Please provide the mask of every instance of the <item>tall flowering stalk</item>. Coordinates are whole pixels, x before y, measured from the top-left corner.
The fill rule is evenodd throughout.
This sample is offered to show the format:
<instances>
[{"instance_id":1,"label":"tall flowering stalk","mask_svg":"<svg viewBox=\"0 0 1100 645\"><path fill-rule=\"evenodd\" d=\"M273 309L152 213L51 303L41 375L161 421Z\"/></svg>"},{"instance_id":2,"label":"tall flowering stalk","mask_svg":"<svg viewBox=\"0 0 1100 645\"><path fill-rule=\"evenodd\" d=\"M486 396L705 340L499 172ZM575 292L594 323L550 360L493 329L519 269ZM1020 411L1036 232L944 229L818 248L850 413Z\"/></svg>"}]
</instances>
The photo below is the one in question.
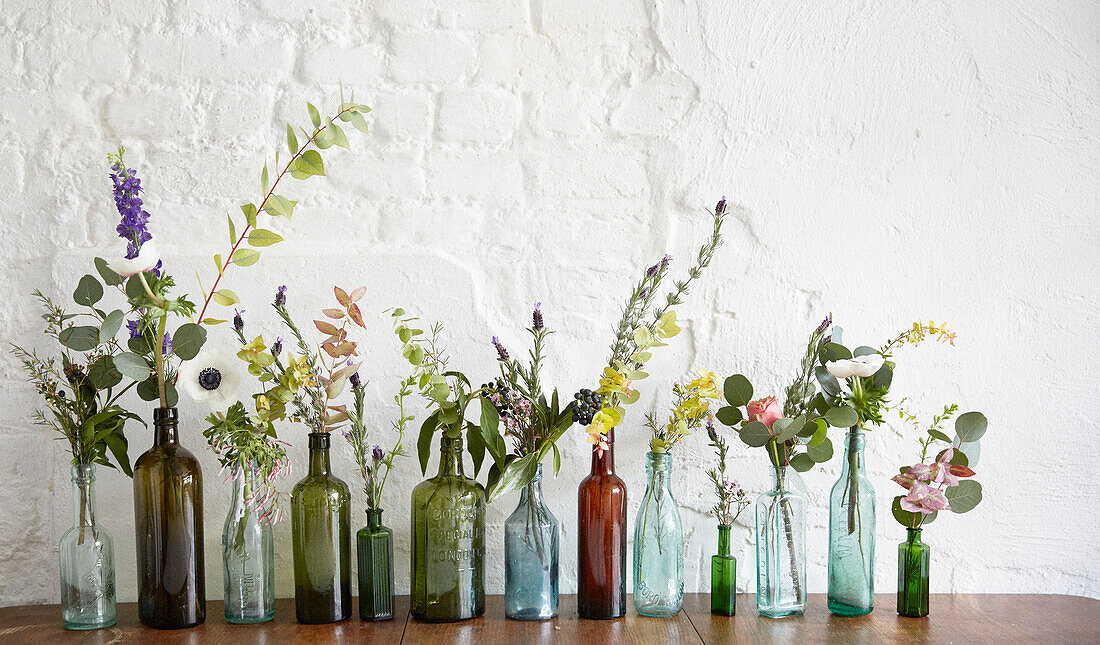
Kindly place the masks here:
<instances>
[{"instance_id":1,"label":"tall flowering stalk","mask_svg":"<svg viewBox=\"0 0 1100 645\"><path fill-rule=\"evenodd\" d=\"M681 329L676 325L675 307L682 303L692 284L710 264L716 250L722 245L721 227L728 211L725 197L717 203L712 215L712 235L699 249L695 263L689 270L687 278L676 282L674 289L667 294L664 305L653 309L651 315L646 319L656 293L665 277L672 258L668 254L648 269L630 294L617 327L608 362L599 381L599 386L595 391L581 390L576 398L580 403L574 409L574 422L586 426L589 441L600 453L608 448L606 437L609 430L621 423L625 413L625 406L636 402L640 395L633 385L635 381L649 377L642 369L652 356L652 349L666 345L664 341L677 335Z\"/></svg>"},{"instance_id":2,"label":"tall flowering stalk","mask_svg":"<svg viewBox=\"0 0 1100 645\"><path fill-rule=\"evenodd\" d=\"M717 501L711 512L716 518L721 526L732 526L738 517L751 502L743 488L735 481L728 479L726 475L728 444L718 433L711 420L707 421L707 431L711 446L715 449L718 466L708 470L708 475L714 485Z\"/></svg>"}]
</instances>

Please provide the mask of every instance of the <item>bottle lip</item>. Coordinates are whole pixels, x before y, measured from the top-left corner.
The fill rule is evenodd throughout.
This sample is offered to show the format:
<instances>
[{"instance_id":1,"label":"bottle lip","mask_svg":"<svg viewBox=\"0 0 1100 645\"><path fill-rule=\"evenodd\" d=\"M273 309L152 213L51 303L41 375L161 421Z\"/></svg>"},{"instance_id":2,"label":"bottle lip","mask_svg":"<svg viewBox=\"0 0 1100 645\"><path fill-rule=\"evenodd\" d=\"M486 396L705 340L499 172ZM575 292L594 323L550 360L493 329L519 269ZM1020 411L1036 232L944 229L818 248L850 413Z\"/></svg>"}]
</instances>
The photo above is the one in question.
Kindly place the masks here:
<instances>
[{"instance_id":1,"label":"bottle lip","mask_svg":"<svg viewBox=\"0 0 1100 645\"><path fill-rule=\"evenodd\" d=\"M166 408L159 407L154 408L153 415L154 424L159 426L164 425L174 424L178 422L178 409L174 407Z\"/></svg>"},{"instance_id":2,"label":"bottle lip","mask_svg":"<svg viewBox=\"0 0 1100 645\"><path fill-rule=\"evenodd\" d=\"M87 464L72 464L70 469L72 482L76 483L93 482L95 479L95 463Z\"/></svg>"},{"instance_id":3,"label":"bottle lip","mask_svg":"<svg viewBox=\"0 0 1100 645\"><path fill-rule=\"evenodd\" d=\"M309 446L311 448L328 448L330 445L330 433L326 432L311 432L308 434Z\"/></svg>"}]
</instances>

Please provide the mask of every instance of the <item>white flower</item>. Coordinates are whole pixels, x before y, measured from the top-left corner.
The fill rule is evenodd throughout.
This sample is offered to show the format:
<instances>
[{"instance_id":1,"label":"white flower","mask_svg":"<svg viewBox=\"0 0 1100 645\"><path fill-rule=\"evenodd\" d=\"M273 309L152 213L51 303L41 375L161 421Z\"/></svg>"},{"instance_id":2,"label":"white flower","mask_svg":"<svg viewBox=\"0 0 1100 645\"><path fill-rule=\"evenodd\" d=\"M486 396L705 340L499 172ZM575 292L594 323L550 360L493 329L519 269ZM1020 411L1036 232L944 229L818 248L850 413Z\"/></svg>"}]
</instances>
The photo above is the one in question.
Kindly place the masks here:
<instances>
[{"instance_id":1,"label":"white flower","mask_svg":"<svg viewBox=\"0 0 1100 645\"><path fill-rule=\"evenodd\" d=\"M213 411L225 412L236 400L240 380L235 357L220 350L203 350L193 359L182 364L179 370L179 375L183 390L196 402L206 402Z\"/></svg>"},{"instance_id":2,"label":"white flower","mask_svg":"<svg viewBox=\"0 0 1100 645\"><path fill-rule=\"evenodd\" d=\"M838 379L846 379L854 376L869 377L877 373L884 363L885 359L881 354L876 353L853 358L826 362L825 366L831 375Z\"/></svg>"},{"instance_id":3,"label":"white flower","mask_svg":"<svg viewBox=\"0 0 1100 645\"><path fill-rule=\"evenodd\" d=\"M136 257L131 259L121 258L110 259L106 261L109 268L116 273L123 277L127 277L154 269L160 260L159 251L153 241L149 240L142 245Z\"/></svg>"}]
</instances>

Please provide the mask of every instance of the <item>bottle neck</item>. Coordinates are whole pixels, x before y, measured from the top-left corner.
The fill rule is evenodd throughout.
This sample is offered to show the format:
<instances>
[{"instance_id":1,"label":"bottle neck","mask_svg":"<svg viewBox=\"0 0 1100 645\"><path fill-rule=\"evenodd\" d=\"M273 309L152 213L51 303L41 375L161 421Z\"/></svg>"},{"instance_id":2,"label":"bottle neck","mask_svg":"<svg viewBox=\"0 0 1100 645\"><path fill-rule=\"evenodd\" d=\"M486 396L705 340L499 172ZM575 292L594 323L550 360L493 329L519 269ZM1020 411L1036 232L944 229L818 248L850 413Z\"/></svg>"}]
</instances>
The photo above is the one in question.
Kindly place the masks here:
<instances>
[{"instance_id":1,"label":"bottle neck","mask_svg":"<svg viewBox=\"0 0 1100 645\"><path fill-rule=\"evenodd\" d=\"M608 449L601 451L597 447L593 447L592 456L592 467L591 474L596 475L614 475L614 457L613 453L614 435L614 427L607 431L606 440Z\"/></svg>"},{"instance_id":2,"label":"bottle neck","mask_svg":"<svg viewBox=\"0 0 1100 645\"><path fill-rule=\"evenodd\" d=\"M161 446L173 444L178 444L178 410L175 408L156 408L153 415L154 423L154 446Z\"/></svg>"},{"instance_id":3,"label":"bottle neck","mask_svg":"<svg viewBox=\"0 0 1100 645\"><path fill-rule=\"evenodd\" d=\"M382 529L382 523L381 519L382 513L382 509L369 509L367 512L367 527L372 531L376 531Z\"/></svg>"},{"instance_id":4,"label":"bottle neck","mask_svg":"<svg viewBox=\"0 0 1100 645\"><path fill-rule=\"evenodd\" d=\"M921 533L922 529L918 528L907 528L907 544L912 545L916 545L921 543Z\"/></svg>"},{"instance_id":5,"label":"bottle neck","mask_svg":"<svg viewBox=\"0 0 1100 645\"><path fill-rule=\"evenodd\" d=\"M308 474L311 476L322 476L330 474L330 459L329 454L330 440L329 433L309 433L309 467Z\"/></svg>"},{"instance_id":6,"label":"bottle neck","mask_svg":"<svg viewBox=\"0 0 1100 645\"><path fill-rule=\"evenodd\" d=\"M646 469L648 484L651 488L658 489L670 489L670 477L668 476L671 470L671 456L667 453L648 452L647 456Z\"/></svg>"},{"instance_id":7,"label":"bottle neck","mask_svg":"<svg viewBox=\"0 0 1100 645\"><path fill-rule=\"evenodd\" d=\"M727 525L719 525L718 529L719 533L718 544L718 555L723 556L729 556L731 552L730 539L731 541L731 527Z\"/></svg>"},{"instance_id":8,"label":"bottle neck","mask_svg":"<svg viewBox=\"0 0 1100 645\"><path fill-rule=\"evenodd\" d=\"M536 473L531 482L522 490L520 504L528 504L536 506L542 506L543 502L541 486L542 472L542 464L537 465Z\"/></svg>"},{"instance_id":9,"label":"bottle neck","mask_svg":"<svg viewBox=\"0 0 1100 645\"><path fill-rule=\"evenodd\" d=\"M94 486L95 476L95 464L79 464L71 466L71 474L73 486L74 502L74 526L95 526L95 490Z\"/></svg>"},{"instance_id":10,"label":"bottle neck","mask_svg":"<svg viewBox=\"0 0 1100 645\"><path fill-rule=\"evenodd\" d=\"M857 427L853 427L849 431L846 438L846 458L842 464L842 474L853 472L859 475L865 475L865 462L864 458L865 438L863 430Z\"/></svg>"},{"instance_id":11,"label":"bottle neck","mask_svg":"<svg viewBox=\"0 0 1100 645\"><path fill-rule=\"evenodd\" d=\"M462 458L462 440L461 436L455 437L449 437L444 435L441 439L440 446L440 461L437 476L455 476L464 477Z\"/></svg>"}]
</instances>

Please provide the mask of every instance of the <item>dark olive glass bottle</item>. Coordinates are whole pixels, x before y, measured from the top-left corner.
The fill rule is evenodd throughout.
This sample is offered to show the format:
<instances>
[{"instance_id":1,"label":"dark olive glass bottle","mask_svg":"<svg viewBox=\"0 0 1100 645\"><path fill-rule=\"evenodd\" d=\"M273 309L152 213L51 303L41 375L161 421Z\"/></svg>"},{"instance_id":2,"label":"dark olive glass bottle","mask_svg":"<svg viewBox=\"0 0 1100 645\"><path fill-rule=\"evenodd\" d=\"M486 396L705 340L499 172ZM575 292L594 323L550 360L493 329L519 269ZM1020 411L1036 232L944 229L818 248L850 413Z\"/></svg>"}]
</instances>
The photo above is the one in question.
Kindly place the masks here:
<instances>
[{"instance_id":1,"label":"dark olive glass bottle","mask_svg":"<svg viewBox=\"0 0 1100 645\"><path fill-rule=\"evenodd\" d=\"M581 618L596 619L612 619L624 616L626 611L626 505L627 493L625 483L615 474L613 454L614 429L610 429L607 436L608 449L601 452L593 448L591 474L580 483L578 498L578 611Z\"/></svg>"},{"instance_id":2,"label":"dark olive glass bottle","mask_svg":"<svg viewBox=\"0 0 1100 645\"><path fill-rule=\"evenodd\" d=\"M391 529L383 525L381 519L382 509L368 509L368 524L357 532L359 608L360 619L366 621L388 620L394 618L393 542L393 533Z\"/></svg>"},{"instance_id":3,"label":"dark olive glass bottle","mask_svg":"<svg viewBox=\"0 0 1100 645\"><path fill-rule=\"evenodd\" d=\"M462 461L462 438L443 436L441 443L440 463L437 475L416 485L412 494L411 613L416 619L433 622L453 622L481 616L485 609L484 586L485 526L486 495L483 486L464 475Z\"/></svg>"},{"instance_id":4,"label":"dark olive glass bottle","mask_svg":"<svg viewBox=\"0 0 1100 645\"><path fill-rule=\"evenodd\" d=\"M296 615L299 622L309 624L331 623L349 619L352 609L350 574L350 491L344 482L331 474L329 452L330 438L328 433L309 433L309 469L307 475L292 490L291 509Z\"/></svg>"},{"instance_id":5,"label":"dark olive glass bottle","mask_svg":"<svg viewBox=\"0 0 1100 645\"><path fill-rule=\"evenodd\" d=\"M899 544L897 611L899 615L909 617L923 617L929 614L929 581L930 547L921 541L921 529L908 528L907 540Z\"/></svg>"},{"instance_id":6,"label":"dark olive glass bottle","mask_svg":"<svg viewBox=\"0 0 1100 645\"><path fill-rule=\"evenodd\" d=\"M154 409L154 445L135 462L133 479L138 586L138 613L142 624L159 629L188 628L205 621L205 590L201 468L195 457L178 443L178 411L174 408Z\"/></svg>"}]
</instances>

